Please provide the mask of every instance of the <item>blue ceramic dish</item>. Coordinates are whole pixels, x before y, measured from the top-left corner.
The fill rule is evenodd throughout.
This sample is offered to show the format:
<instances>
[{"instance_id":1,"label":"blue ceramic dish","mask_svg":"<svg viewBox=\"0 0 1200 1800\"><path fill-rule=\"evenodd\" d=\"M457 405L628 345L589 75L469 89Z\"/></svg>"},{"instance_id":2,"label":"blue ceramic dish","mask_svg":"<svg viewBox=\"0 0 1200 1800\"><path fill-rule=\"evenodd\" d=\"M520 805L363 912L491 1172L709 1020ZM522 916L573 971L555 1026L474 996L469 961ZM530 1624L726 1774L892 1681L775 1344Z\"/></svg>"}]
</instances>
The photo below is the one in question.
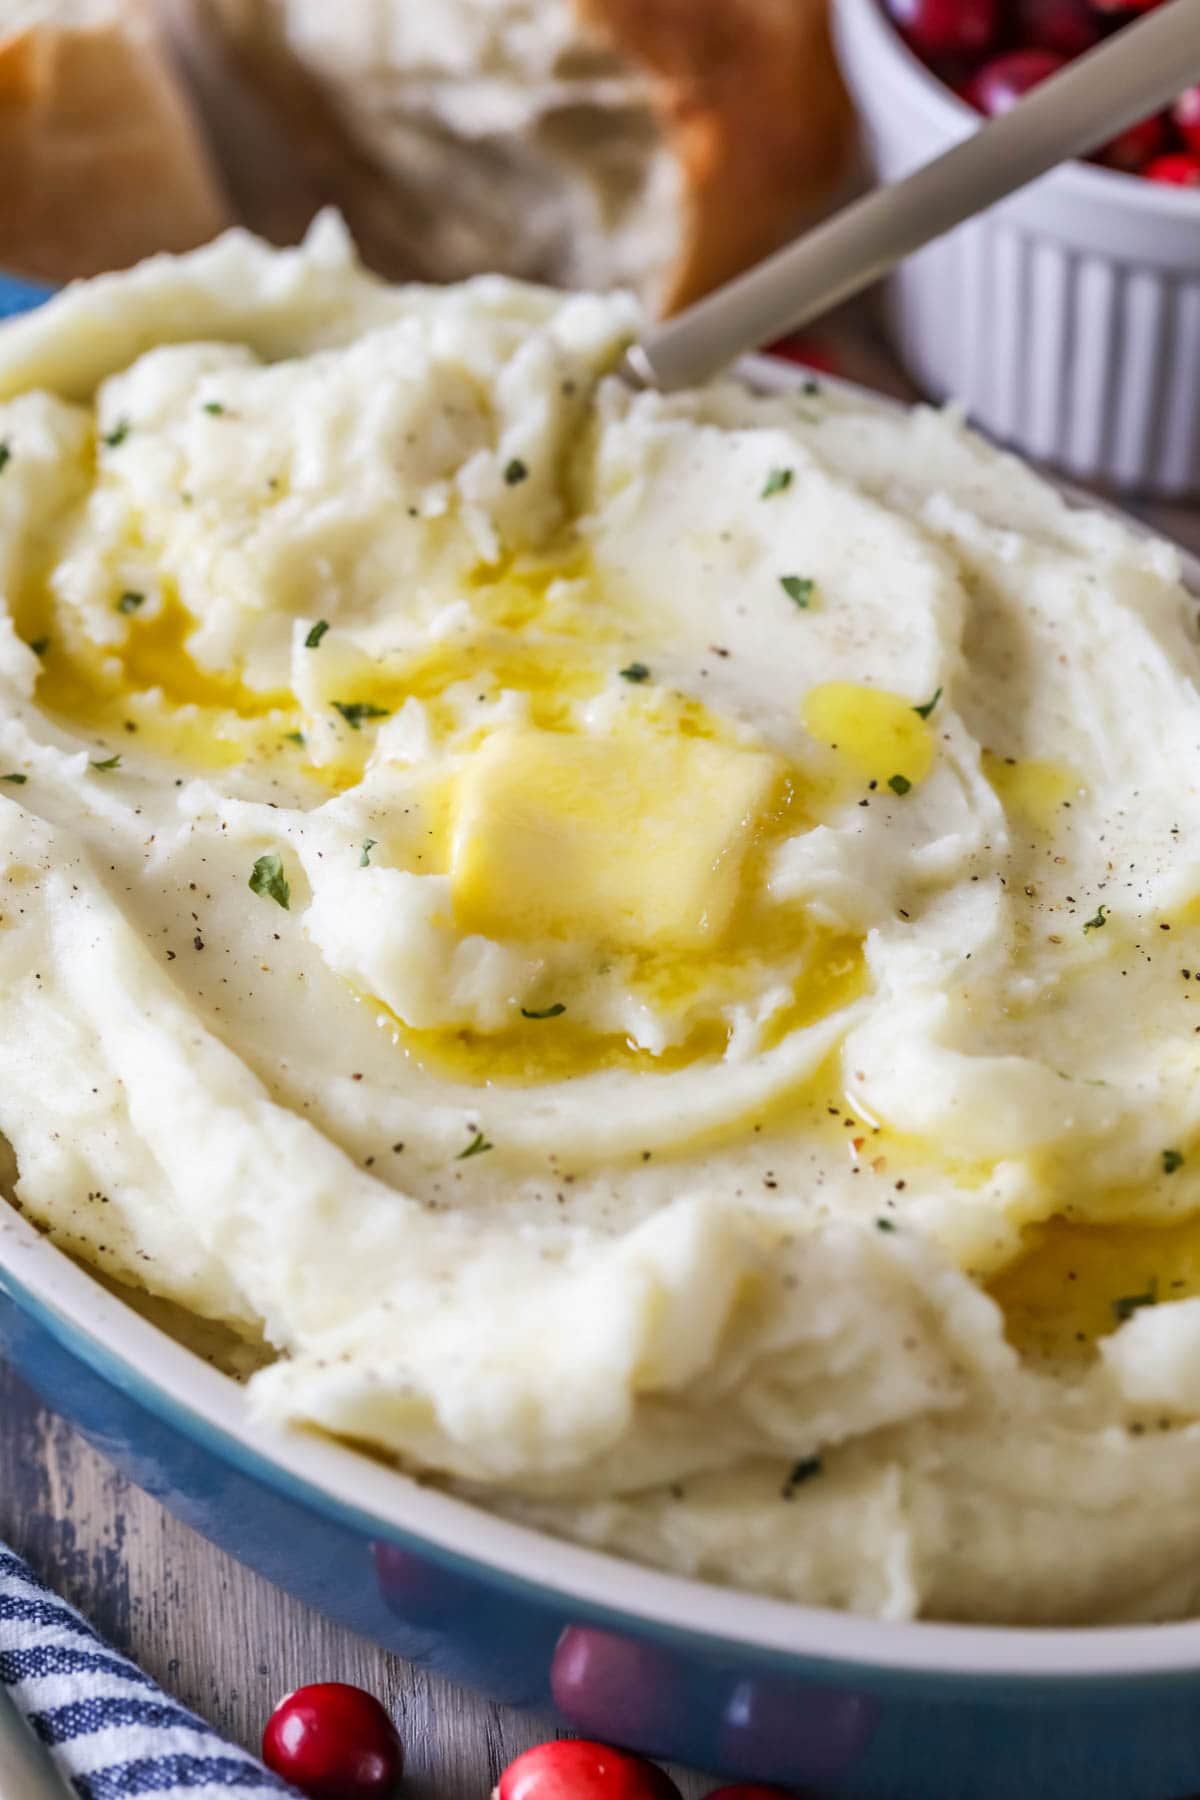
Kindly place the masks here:
<instances>
[{"instance_id":1,"label":"blue ceramic dish","mask_svg":"<svg viewBox=\"0 0 1200 1800\"><path fill-rule=\"evenodd\" d=\"M0 271L0 319L31 309L50 296L53 289L45 285L12 276Z\"/></svg>"},{"instance_id":2,"label":"blue ceramic dish","mask_svg":"<svg viewBox=\"0 0 1200 1800\"><path fill-rule=\"evenodd\" d=\"M1035 1630L874 1621L793 1605L662 1574L513 1525L314 1435L267 1428L249 1419L242 1388L125 1306L0 1203L0 1352L127 1475L220 1546L312 1605L411 1660L510 1703L558 1710L567 1726L708 1769L802 1788L806 1795L884 1800L1180 1800L1200 1793L1200 1623L1087 1630ZM0 279L0 312L38 303L43 291ZM781 387L801 377L778 364L755 373Z\"/></svg>"}]
</instances>

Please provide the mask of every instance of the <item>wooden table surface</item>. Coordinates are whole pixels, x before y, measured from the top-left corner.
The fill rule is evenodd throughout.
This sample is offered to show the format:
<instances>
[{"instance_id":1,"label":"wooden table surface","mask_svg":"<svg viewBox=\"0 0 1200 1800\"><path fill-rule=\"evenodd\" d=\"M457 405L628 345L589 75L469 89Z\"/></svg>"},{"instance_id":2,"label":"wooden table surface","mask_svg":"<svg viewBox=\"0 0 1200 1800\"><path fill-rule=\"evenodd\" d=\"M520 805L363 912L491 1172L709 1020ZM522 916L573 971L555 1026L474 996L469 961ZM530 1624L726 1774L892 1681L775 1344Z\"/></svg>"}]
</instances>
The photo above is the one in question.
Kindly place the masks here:
<instances>
[{"instance_id":1,"label":"wooden table surface","mask_svg":"<svg viewBox=\"0 0 1200 1800\"><path fill-rule=\"evenodd\" d=\"M276 1589L197 1536L154 1501L126 1483L69 1428L40 1408L28 1389L0 1363L0 1538L24 1555L43 1578L77 1605L118 1648L135 1658L155 1679L231 1738L254 1749L276 1698L305 1681L334 1678L360 1684L380 1697L396 1717L410 1754L405 1800L486 1800L501 1769L522 1749L553 1732L552 1724L486 1702L367 1644ZM1140 508L1154 525L1200 552L1200 512L1174 508ZM714 1784L693 1773L674 1771L685 1800L697 1800ZM877 364L865 372L885 385Z\"/></svg>"},{"instance_id":2,"label":"wooden table surface","mask_svg":"<svg viewBox=\"0 0 1200 1800\"><path fill-rule=\"evenodd\" d=\"M489 1703L359 1639L283 1593L214 1547L120 1477L77 1433L40 1407L31 1391L0 1361L0 1539L26 1558L39 1575L78 1607L110 1641L141 1664L161 1685L231 1738L256 1752L264 1721L281 1694L311 1679L336 1679L358 1684L379 1696L392 1713L409 1750L404 1800L486 1800L503 1766L528 1746L554 1734L553 1723ZM674 1769L685 1800L699 1800L715 1783Z\"/></svg>"}]
</instances>

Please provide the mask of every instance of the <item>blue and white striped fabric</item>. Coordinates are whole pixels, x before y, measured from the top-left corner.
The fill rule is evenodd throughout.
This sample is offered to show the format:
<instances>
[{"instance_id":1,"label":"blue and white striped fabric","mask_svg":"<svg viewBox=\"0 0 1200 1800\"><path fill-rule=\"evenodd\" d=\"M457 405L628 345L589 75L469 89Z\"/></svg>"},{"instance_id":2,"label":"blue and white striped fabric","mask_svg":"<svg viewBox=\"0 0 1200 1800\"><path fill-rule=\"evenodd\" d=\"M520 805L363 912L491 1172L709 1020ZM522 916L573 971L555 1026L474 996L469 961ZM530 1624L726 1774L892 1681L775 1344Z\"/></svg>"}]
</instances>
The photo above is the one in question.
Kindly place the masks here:
<instances>
[{"instance_id":1,"label":"blue and white striped fabric","mask_svg":"<svg viewBox=\"0 0 1200 1800\"><path fill-rule=\"evenodd\" d=\"M0 1681L49 1753L70 1791L83 1800L134 1800L142 1795L167 1800L228 1800L228 1795L296 1797L295 1792L245 1752L219 1738L208 1726L166 1695L139 1668L107 1646L81 1616L43 1585L19 1558L0 1545Z\"/></svg>"}]
</instances>

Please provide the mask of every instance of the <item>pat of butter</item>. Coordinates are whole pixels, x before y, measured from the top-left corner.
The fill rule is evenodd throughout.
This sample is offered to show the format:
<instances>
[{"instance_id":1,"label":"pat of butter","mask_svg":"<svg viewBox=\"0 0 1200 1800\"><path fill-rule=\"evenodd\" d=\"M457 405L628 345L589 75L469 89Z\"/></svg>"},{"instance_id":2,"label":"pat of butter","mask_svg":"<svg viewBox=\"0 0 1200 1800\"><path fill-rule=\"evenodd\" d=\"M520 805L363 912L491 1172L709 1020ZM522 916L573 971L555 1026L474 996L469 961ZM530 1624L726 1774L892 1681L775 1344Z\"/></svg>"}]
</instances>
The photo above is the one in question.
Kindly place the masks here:
<instances>
[{"instance_id":1,"label":"pat of butter","mask_svg":"<svg viewBox=\"0 0 1200 1800\"><path fill-rule=\"evenodd\" d=\"M502 939L568 938L631 948L697 948L716 943L725 931L736 903L743 859L781 774L771 756L696 737L647 729L625 730L604 739L521 727L495 734L480 750L461 777L451 857L452 900L458 927Z\"/></svg>"}]
</instances>

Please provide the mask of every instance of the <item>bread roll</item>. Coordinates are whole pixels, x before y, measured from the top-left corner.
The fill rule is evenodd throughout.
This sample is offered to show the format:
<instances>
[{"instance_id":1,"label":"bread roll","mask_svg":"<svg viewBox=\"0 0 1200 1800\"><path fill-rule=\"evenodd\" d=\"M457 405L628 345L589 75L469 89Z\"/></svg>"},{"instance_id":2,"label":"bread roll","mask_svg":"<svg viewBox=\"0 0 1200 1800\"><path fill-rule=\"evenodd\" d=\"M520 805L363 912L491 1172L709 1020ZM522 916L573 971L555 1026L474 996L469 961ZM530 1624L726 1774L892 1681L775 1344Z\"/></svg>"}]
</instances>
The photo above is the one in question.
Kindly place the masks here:
<instances>
[{"instance_id":1,"label":"bread roll","mask_svg":"<svg viewBox=\"0 0 1200 1800\"><path fill-rule=\"evenodd\" d=\"M635 286L661 311L676 308L766 252L829 199L840 181L848 140L848 111L829 46L825 0L338 0L162 0L189 12L191 44L218 38L281 125L314 198L341 205L369 260L390 275L449 281L488 268L567 286ZM237 193L250 222L270 229L272 221L254 217L253 194Z\"/></svg>"},{"instance_id":2,"label":"bread roll","mask_svg":"<svg viewBox=\"0 0 1200 1800\"><path fill-rule=\"evenodd\" d=\"M205 241L231 221L183 89L171 70L153 22L132 0L0 0L0 267L56 280L127 265L157 250L181 251Z\"/></svg>"}]
</instances>

